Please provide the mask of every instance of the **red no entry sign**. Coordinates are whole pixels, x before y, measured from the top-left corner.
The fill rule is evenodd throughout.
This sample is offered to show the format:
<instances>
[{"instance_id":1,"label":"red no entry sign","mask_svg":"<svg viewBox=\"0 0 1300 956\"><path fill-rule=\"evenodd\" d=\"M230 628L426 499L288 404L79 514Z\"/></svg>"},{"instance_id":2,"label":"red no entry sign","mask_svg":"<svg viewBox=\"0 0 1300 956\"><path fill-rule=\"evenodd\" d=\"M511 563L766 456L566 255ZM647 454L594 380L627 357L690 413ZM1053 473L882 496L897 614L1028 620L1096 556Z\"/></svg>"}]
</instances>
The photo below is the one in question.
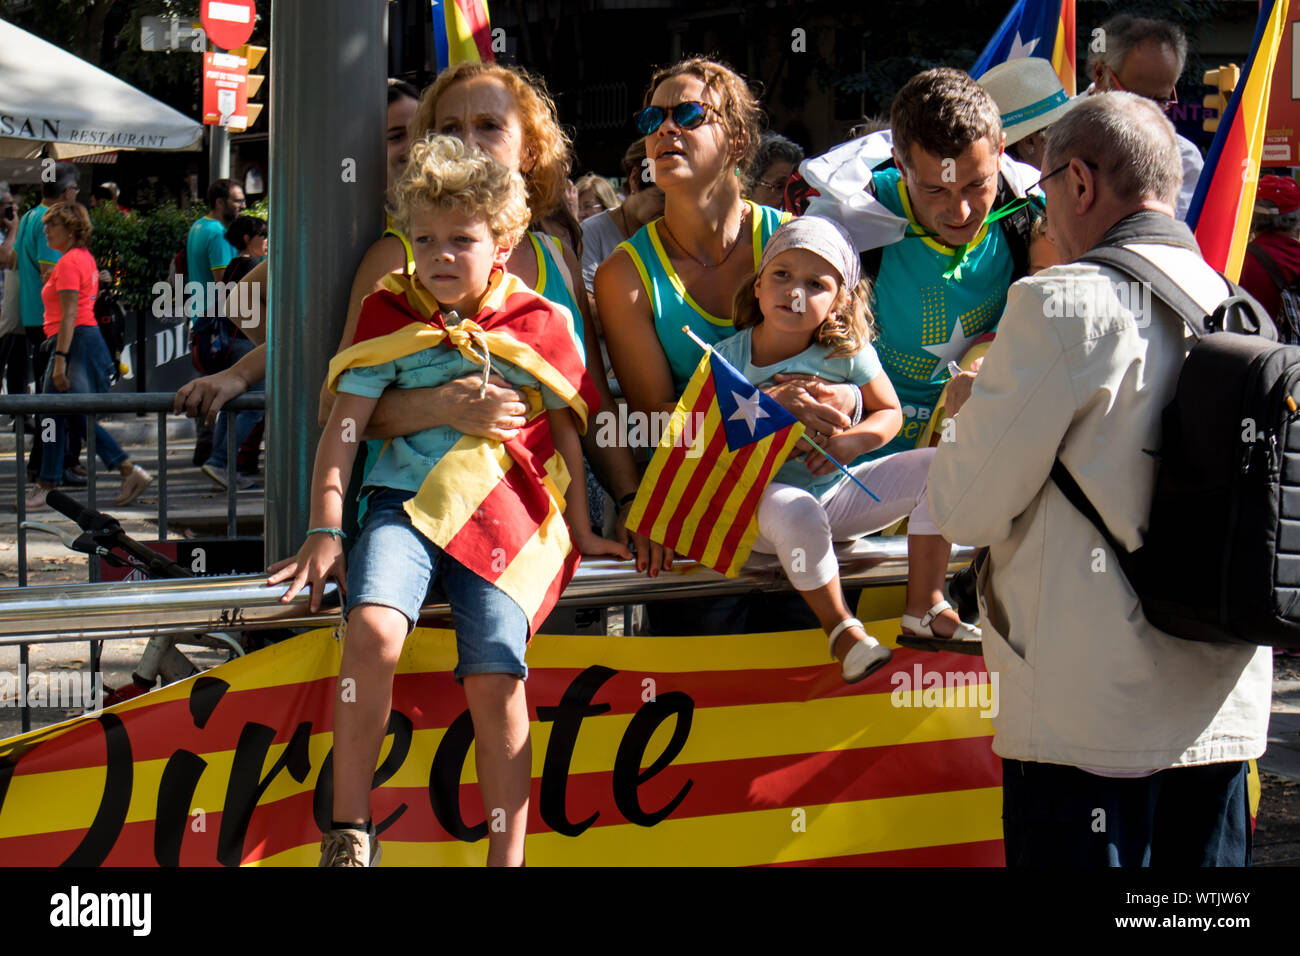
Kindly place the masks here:
<instances>
[{"instance_id":1,"label":"red no entry sign","mask_svg":"<svg viewBox=\"0 0 1300 956\"><path fill-rule=\"evenodd\" d=\"M254 0L202 0L200 12L201 20L209 38L217 47L227 50L237 47L247 42L252 34L256 17Z\"/></svg>"}]
</instances>

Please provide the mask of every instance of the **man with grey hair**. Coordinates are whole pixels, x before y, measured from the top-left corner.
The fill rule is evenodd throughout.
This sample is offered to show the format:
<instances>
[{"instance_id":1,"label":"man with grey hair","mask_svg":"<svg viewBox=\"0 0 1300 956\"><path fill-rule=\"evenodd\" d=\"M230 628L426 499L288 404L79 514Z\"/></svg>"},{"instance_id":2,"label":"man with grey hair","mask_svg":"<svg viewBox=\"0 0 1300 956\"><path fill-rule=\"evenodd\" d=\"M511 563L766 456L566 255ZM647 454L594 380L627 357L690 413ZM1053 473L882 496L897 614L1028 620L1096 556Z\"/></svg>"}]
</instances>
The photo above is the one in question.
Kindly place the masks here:
<instances>
[{"instance_id":1,"label":"man with grey hair","mask_svg":"<svg viewBox=\"0 0 1300 956\"><path fill-rule=\"evenodd\" d=\"M1012 285L997 337L977 375L962 374L950 389L951 441L941 441L928 477L932 516L946 539L991 547L978 581L984 652L989 670L1001 675L993 748L1003 758L1004 840L1009 865L1246 865L1251 857L1246 762L1264 753L1271 698L1270 649L1194 643L1169 636L1149 625L1115 555L1087 517L1073 507L1049 476L1058 456L1123 548L1140 547L1152 501L1162 411L1172 398L1190 343L1182 318L1115 268L1085 261L1090 250L1123 245L1156 265L1208 313L1229 294L1230 285L1202 260L1192 234L1172 216L1181 176L1170 124L1155 105L1130 93L1107 93L1088 98L1051 128L1045 149L1047 228L1065 262ZM1189 555L1188 588L1199 587L1194 555Z\"/></svg>"},{"instance_id":2,"label":"man with grey hair","mask_svg":"<svg viewBox=\"0 0 1300 956\"><path fill-rule=\"evenodd\" d=\"M1091 43L1087 68L1094 82L1087 92L1127 91L1151 100L1165 110L1177 103L1176 85L1184 69L1187 53L1187 40L1179 25L1163 20L1117 15L1100 26L1099 42ZM1182 165L1180 190L1176 202L1175 217L1180 220L1185 219L1203 166L1203 160L1199 148L1187 138L1174 134Z\"/></svg>"}]
</instances>

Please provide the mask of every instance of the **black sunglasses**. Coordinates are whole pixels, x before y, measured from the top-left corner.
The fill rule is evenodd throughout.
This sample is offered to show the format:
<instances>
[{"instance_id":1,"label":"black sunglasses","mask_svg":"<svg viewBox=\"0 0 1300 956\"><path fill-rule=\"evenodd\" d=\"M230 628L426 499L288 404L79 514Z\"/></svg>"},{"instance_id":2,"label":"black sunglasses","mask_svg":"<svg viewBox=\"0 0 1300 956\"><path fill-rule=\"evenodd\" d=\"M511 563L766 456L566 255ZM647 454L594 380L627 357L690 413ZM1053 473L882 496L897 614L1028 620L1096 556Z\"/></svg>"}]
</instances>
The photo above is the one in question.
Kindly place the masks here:
<instances>
[{"instance_id":1,"label":"black sunglasses","mask_svg":"<svg viewBox=\"0 0 1300 956\"><path fill-rule=\"evenodd\" d=\"M675 124L682 129L687 130L695 129L704 123L710 110L717 112L716 108L709 104L696 101L686 101L673 106L671 110L656 106L647 107L635 115L634 120L637 128L642 135L648 136L654 133L662 124L670 113Z\"/></svg>"},{"instance_id":2,"label":"black sunglasses","mask_svg":"<svg viewBox=\"0 0 1300 956\"><path fill-rule=\"evenodd\" d=\"M1069 161L1050 172L1044 175L1034 184L1026 190L1026 194L1032 193L1036 189L1040 191L1043 183L1069 168L1070 162ZM1080 158L1080 160L1087 166L1095 171L1099 170L1099 165L1091 161Z\"/></svg>"}]
</instances>

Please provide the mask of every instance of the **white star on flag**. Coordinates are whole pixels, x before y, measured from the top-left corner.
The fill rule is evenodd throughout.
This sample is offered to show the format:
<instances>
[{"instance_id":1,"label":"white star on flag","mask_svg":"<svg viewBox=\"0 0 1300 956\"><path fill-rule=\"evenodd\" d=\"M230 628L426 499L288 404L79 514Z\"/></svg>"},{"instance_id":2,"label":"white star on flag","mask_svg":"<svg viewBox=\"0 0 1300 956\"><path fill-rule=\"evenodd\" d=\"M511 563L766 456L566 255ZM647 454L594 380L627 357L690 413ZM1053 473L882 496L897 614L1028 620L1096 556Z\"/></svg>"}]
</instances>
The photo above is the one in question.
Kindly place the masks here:
<instances>
[{"instance_id":1,"label":"white star on flag","mask_svg":"<svg viewBox=\"0 0 1300 956\"><path fill-rule=\"evenodd\" d=\"M761 418L770 417L767 412L760 407L760 393L756 390L747 398L734 391L732 393L738 407L729 420L743 420L748 426L752 437L756 430L757 419Z\"/></svg>"},{"instance_id":2,"label":"white star on flag","mask_svg":"<svg viewBox=\"0 0 1300 956\"><path fill-rule=\"evenodd\" d=\"M922 346L922 348L936 356L940 366L944 366L949 361L959 361L977 336L966 336L960 319L958 317L948 340L938 344Z\"/></svg>"},{"instance_id":3,"label":"white star on flag","mask_svg":"<svg viewBox=\"0 0 1300 956\"><path fill-rule=\"evenodd\" d=\"M1033 51L1041 38L1036 37L1032 38L1027 44L1023 42L1018 31L1017 31L1013 40L1013 44L1006 58L1007 61L1022 58L1026 58L1033 55Z\"/></svg>"}]
</instances>

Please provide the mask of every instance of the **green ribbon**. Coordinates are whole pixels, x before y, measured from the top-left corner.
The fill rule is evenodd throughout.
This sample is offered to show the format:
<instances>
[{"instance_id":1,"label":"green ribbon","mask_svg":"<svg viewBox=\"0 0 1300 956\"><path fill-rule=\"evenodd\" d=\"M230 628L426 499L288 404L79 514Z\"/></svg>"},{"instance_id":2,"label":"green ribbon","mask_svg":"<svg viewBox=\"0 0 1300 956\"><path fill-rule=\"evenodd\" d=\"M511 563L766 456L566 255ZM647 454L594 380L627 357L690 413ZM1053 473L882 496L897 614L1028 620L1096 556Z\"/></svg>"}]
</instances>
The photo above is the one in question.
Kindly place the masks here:
<instances>
[{"instance_id":1,"label":"green ribbon","mask_svg":"<svg viewBox=\"0 0 1300 956\"><path fill-rule=\"evenodd\" d=\"M1030 205L1043 208L1045 205L1041 197L1035 195L1016 199L991 212L984 221L983 228L991 225L1013 214ZM961 270L969 253L969 243L964 243L956 248L943 274L945 280L961 281ZM913 223L914 232L907 234L912 237L926 237L938 240L944 244L941 235L925 229L917 223Z\"/></svg>"}]
</instances>

